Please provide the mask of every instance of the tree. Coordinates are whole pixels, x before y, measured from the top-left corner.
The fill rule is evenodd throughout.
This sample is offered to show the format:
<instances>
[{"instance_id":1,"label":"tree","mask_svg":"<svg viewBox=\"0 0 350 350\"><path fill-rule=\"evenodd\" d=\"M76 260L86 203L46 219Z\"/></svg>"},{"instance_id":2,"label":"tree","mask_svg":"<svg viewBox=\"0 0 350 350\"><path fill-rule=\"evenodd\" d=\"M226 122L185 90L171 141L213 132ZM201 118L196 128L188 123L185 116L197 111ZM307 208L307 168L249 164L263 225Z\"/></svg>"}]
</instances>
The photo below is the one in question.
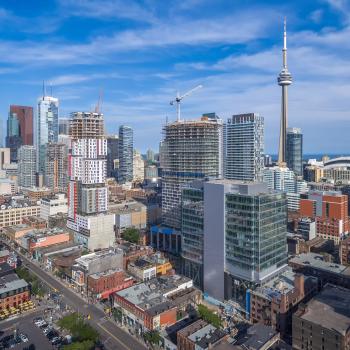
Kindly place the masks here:
<instances>
[{"instance_id":1,"label":"tree","mask_svg":"<svg viewBox=\"0 0 350 350\"><path fill-rule=\"evenodd\" d=\"M65 350L90 350L94 349L94 342L90 340L84 340L86 341L79 342L75 342L71 344L67 345L66 345L62 348Z\"/></svg>"},{"instance_id":2,"label":"tree","mask_svg":"<svg viewBox=\"0 0 350 350\"><path fill-rule=\"evenodd\" d=\"M201 318L207 322L218 328L219 328L222 326L222 322L219 316L212 311L204 305L203 304L199 304L201 305L198 305L198 312Z\"/></svg>"},{"instance_id":3,"label":"tree","mask_svg":"<svg viewBox=\"0 0 350 350\"><path fill-rule=\"evenodd\" d=\"M139 242L140 234L138 230L134 228L126 228L122 234L122 238L132 243L137 243Z\"/></svg>"},{"instance_id":4,"label":"tree","mask_svg":"<svg viewBox=\"0 0 350 350\"><path fill-rule=\"evenodd\" d=\"M65 316L58 321L59 326L71 332L74 340L78 342L83 342L89 340L94 343L98 341L99 337L98 332L89 324L85 322L82 316L77 313L72 313L72 314Z\"/></svg>"},{"instance_id":5,"label":"tree","mask_svg":"<svg viewBox=\"0 0 350 350\"><path fill-rule=\"evenodd\" d=\"M158 331L154 330L149 332L148 332L144 334L144 339L151 344L155 345L159 345L160 341L161 341L161 337Z\"/></svg>"}]
</instances>

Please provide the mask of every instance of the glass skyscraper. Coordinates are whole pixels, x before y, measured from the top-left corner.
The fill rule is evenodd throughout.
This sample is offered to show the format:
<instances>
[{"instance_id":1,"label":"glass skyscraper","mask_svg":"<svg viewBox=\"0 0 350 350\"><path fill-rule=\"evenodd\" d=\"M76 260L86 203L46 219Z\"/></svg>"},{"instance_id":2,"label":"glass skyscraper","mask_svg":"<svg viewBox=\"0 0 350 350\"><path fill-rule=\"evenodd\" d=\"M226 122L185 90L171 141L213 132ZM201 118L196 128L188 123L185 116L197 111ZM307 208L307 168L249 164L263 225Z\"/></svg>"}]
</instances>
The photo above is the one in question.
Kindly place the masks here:
<instances>
[{"instance_id":1,"label":"glass skyscraper","mask_svg":"<svg viewBox=\"0 0 350 350\"><path fill-rule=\"evenodd\" d=\"M293 171L298 176L302 176L303 172L303 168L302 164L303 158L303 136L300 128L287 128L286 149L286 162L289 169Z\"/></svg>"},{"instance_id":2,"label":"glass skyscraper","mask_svg":"<svg viewBox=\"0 0 350 350\"><path fill-rule=\"evenodd\" d=\"M53 97L48 96L44 96L38 99L38 106L36 122L36 144L38 152L38 172L44 172L45 166L45 148L44 146L48 143L58 143L58 132L59 128L58 123L59 103L58 99Z\"/></svg>"},{"instance_id":3,"label":"glass skyscraper","mask_svg":"<svg viewBox=\"0 0 350 350\"><path fill-rule=\"evenodd\" d=\"M133 179L133 129L128 126L122 125L119 129L119 158L118 181L120 183L131 182Z\"/></svg>"}]
</instances>

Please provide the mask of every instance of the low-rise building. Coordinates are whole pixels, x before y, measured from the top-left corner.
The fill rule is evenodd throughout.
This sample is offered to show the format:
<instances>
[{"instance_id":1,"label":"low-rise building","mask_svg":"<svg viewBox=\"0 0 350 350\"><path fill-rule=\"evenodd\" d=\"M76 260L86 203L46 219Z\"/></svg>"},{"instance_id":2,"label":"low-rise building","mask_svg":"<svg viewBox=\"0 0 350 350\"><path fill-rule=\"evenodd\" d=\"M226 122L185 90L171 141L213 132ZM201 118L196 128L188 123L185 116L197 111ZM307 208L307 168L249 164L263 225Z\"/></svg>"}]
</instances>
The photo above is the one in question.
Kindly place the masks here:
<instances>
[{"instance_id":1,"label":"low-rise building","mask_svg":"<svg viewBox=\"0 0 350 350\"><path fill-rule=\"evenodd\" d=\"M350 237L348 237L340 241L339 246L339 253L340 263L343 265L350 265Z\"/></svg>"},{"instance_id":2,"label":"low-rise building","mask_svg":"<svg viewBox=\"0 0 350 350\"><path fill-rule=\"evenodd\" d=\"M115 225L117 233L122 233L125 229L130 228L142 229L146 228L147 224L147 206L141 203L134 201L130 201L128 202L124 202L119 204L115 204L109 205L109 212L115 214Z\"/></svg>"},{"instance_id":3,"label":"low-rise building","mask_svg":"<svg viewBox=\"0 0 350 350\"><path fill-rule=\"evenodd\" d=\"M67 214L68 210L68 201L65 195L65 194L60 193L49 197L45 197L41 199L40 206L40 217L46 220L48 220L49 216L55 215L59 213Z\"/></svg>"},{"instance_id":4,"label":"low-rise building","mask_svg":"<svg viewBox=\"0 0 350 350\"><path fill-rule=\"evenodd\" d=\"M21 304L29 300L30 298L30 292L28 283L24 279L18 279L17 274L10 274L0 278L0 311L5 310L11 307L16 307Z\"/></svg>"},{"instance_id":5,"label":"low-rise building","mask_svg":"<svg viewBox=\"0 0 350 350\"><path fill-rule=\"evenodd\" d=\"M159 329L176 323L177 317L178 303L176 299L169 299L173 295L184 290L193 291L193 281L185 277L174 275L171 276L164 276L157 278L153 278L152 280L137 284L118 292L114 294L114 307L122 309L123 317L125 322L136 329L149 330ZM190 298L186 297L188 305L191 302Z\"/></svg>"},{"instance_id":6,"label":"low-rise building","mask_svg":"<svg viewBox=\"0 0 350 350\"><path fill-rule=\"evenodd\" d=\"M9 250L5 249L4 250L0 250L0 264L2 263L6 263L8 260L10 256L10 254Z\"/></svg>"},{"instance_id":7,"label":"low-rise building","mask_svg":"<svg viewBox=\"0 0 350 350\"><path fill-rule=\"evenodd\" d=\"M294 271L303 273L305 275L313 276L318 278L319 283L320 287L324 286L325 284L330 283L347 288L350 288L350 267L338 264L328 261L326 261L325 257L319 254L311 253L297 255L289 260L289 264L293 269Z\"/></svg>"},{"instance_id":8,"label":"low-rise building","mask_svg":"<svg viewBox=\"0 0 350 350\"><path fill-rule=\"evenodd\" d=\"M50 189L46 187L33 187L29 188L25 188L21 190L32 200L38 201L45 197L49 196L52 192L51 189Z\"/></svg>"},{"instance_id":9,"label":"low-rise building","mask_svg":"<svg viewBox=\"0 0 350 350\"><path fill-rule=\"evenodd\" d=\"M17 182L8 178L0 178L0 195L7 195L5 194L14 195L17 191Z\"/></svg>"},{"instance_id":10,"label":"low-rise building","mask_svg":"<svg viewBox=\"0 0 350 350\"><path fill-rule=\"evenodd\" d=\"M350 348L350 291L348 289L328 284L321 292L305 305L301 305L298 310L293 316L293 349L297 350L308 349L334 349L345 350Z\"/></svg>"},{"instance_id":11,"label":"low-rise building","mask_svg":"<svg viewBox=\"0 0 350 350\"><path fill-rule=\"evenodd\" d=\"M35 229L43 229L47 228L47 221L41 218L42 217L32 216L28 216L30 217L25 217L23 220L23 224L29 225L31 227Z\"/></svg>"},{"instance_id":12,"label":"low-rise building","mask_svg":"<svg viewBox=\"0 0 350 350\"><path fill-rule=\"evenodd\" d=\"M134 282L133 277L127 276L123 270L119 268L113 269L89 275L87 279L87 289L90 296L97 299L106 299L113 293L124 289L132 286Z\"/></svg>"},{"instance_id":13,"label":"low-rise building","mask_svg":"<svg viewBox=\"0 0 350 350\"><path fill-rule=\"evenodd\" d=\"M25 203L14 206L3 204L0 208L0 229L6 227L17 225L23 223L23 219L29 216L40 216L40 206L36 204L34 205L30 203Z\"/></svg>"},{"instance_id":14,"label":"low-rise building","mask_svg":"<svg viewBox=\"0 0 350 350\"><path fill-rule=\"evenodd\" d=\"M250 304L250 318L253 323L258 323L273 327L278 332L282 335L290 332L292 325L292 314L297 308L299 303L307 301L318 291L318 282L316 277L309 276L305 276L301 274L297 274L288 269L280 275L263 286L259 287L255 290L251 291Z\"/></svg>"},{"instance_id":15,"label":"low-rise building","mask_svg":"<svg viewBox=\"0 0 350 350\"><path fill-rule=\"evenodd\" d=\"M136 260L129 263L127 268L128 272L134 276L139 280L143 281L147 281L155 277L157 273L156 265L142 258L140 258Z\"/></svg>"},{"instance_id":16,"label":"low-rise building","mask_svg":"<svg viewBox=\"0 0 350 350\"><path fill-rule=\"evenodd\" d=\"M297 233L301 235L304 239L306 241L313 239L316 237L316 225L315 220L314 220L310 218L301 218L298 220L298 224Z\"/></svg>"},{"instance_id":17,"label":"low-rise building","mask_svg":"<svg viewBox=\"0 0 350 350\"><path fill-rule=\"evenodd\" d=\"M78 288L82 290L86 290L86 285L88 276L94 274L103 272L112 269L121 269L123 266L123 250L116 248L118 249L107 249L84 255L77 259L72 267L72 279Z\"/></svg>"},{"instance_id":18,"label":"low-rise building","mask_svg":"<svg viewBox=\"0 0 350 350\"><path fill-rule=\"evenodd\" d=\"M141 246L126 241L122 241L122 242L118 244L118 248L122 249L123 253L123 269L126 270L128 265L130 261L133 261L140 257L142 257L153 254L153 248L152 248L148 246Z\"/></svg>"},{"instance_id":19,"label":"low-rise building","mask_svg":"<svg viewBox=\"0 0 350 350\"><path fill-rule=\"evenodd\" d=\"M203 320L200 319L195 322L177 332L177 350L206 350L211 348L220 342L224 340L228 336L226 333Z\"/></svg>"},{"instance_id":20,"label":"low-rise building","mask_svg":"<svg viewBox=\"0 0 350 350\"><path fill-rule=\"evenodd\" d=\"M21 238L30 232L33 231L33 228L27 224L23 224L25 223L21 224L14 225L10 227L6 227L3 231L6 236L12 241L16 241L16 242Z\"/></svg>"},{"instance_id":21,"label":"low-rise building","mask_svg":"<svg viewBox=\"0 0 350 350\"><path fill-rule=\"evenodd\" d=\"M17 240L18 244L29 253L34 254L34 251L38 248L47 247L69 242L71 239L70 234L66 231L58 229L51 230L33 230L29 232L22 237Z\"/></svg>"}]
</instances>

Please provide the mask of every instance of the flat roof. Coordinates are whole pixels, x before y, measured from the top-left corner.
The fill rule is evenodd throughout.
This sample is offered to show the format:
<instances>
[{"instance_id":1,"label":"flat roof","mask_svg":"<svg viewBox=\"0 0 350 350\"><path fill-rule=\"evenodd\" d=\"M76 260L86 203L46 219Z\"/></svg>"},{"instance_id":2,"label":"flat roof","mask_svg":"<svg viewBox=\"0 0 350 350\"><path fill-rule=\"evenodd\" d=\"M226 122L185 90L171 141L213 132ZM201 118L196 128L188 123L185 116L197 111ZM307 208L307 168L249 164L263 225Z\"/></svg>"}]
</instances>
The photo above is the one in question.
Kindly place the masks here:
<instances>
[{"instance_id":1,"label":"flat roof","mask_svg":"<svg viewBox=\"0 0 350 350\"><path fill-rule=\"evenodd\" d=\"M303 253L301 254L296 256L289 260L291 263L318 268L318 269L330 272L341 274L348 274L347 267L343 265L338 264L331 262L327 262L322 255L314 253Z\"/></svg>"},{"instance_id":2,"label":"flat roof","mask_svg":"<svg viewBox=\"0 0 350 350\"><path fill-rule=\"evenodd\" d=\"M235 343L235 345L241 345L245 348L253 350L262 348L264 344L265 344L279 333L271 327L260 324L254 324L253 326L249 327L246 334Z\"/></svg>"},{"instance_id":3,"label":"flat roof","mask_svg":"<svg viewBox=\"0 0 350 350\"><path fill-rule=\"evenodd\" d=\"M183 276L174 275L170 276L164 276L152 279L148 281L141 283L135 285L115 293L119 296L124 298L133 304L143 309L149 309L153 308L158 304L160 304L166 300L163 296L164 294L176 289L178 286L191 280L192 279Z\"/></svg>"},{"instance_id":4,"label":"flat roof","mask_svg":"<svg viewBox=\"0 0 350 350\"><path fill-rule=\"evenodd\" d=\"M17 279L10 282L2 283L2 279L0 279L0 294L6 293L11 291L16 290L20 288L24 288L28 286L28 284L25 280L21 279Z\"/></svg>"},{"instance_id":5,"label":"flat roof","mask_svg":"<svg viewBox=\"0 0 350 350\"><path fill-rule=\"evenodd\" d=\"M309 302L304 313L298 316L302 319L318 324L327 329L333 329L343 335L345 335L350 326L350 290L345 288L329 284L327 284L322 291Z\"/></svg>"},{"instance_id":6,"label":"flat roof","mask_svg":"<svg viewBox=\"0 0 350 350\"><path fill-rule=\"evenodd\" d=\"M9 255L10 254L9 250L5 249L6 250L0 250L0 257L4 257Z\"/></svg>"},{"instance_id":7,"label":"flat roof","mask_svg":"<svg viewBox=\"0 0 350 350\"><path fill-rule=\"evenodd\" d=\"M188 338L189 339L200 347L206 349L210 343L211 344L215 343L219 340L222 339L225 335L225 333L210 324L208 324L202 328L191 334Z\"/></svg>"}]
</instances>

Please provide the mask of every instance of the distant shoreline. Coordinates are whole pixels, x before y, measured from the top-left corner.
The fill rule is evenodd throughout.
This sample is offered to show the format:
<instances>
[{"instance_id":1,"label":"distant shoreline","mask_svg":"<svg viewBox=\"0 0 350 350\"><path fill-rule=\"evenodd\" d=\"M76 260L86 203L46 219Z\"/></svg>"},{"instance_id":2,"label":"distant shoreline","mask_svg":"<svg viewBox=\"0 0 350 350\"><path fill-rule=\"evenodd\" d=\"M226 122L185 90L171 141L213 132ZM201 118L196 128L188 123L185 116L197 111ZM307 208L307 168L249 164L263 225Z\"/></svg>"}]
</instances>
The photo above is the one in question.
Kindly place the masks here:
<instances>
[{"instance_id":1,"label":"distant shoreline","mask_svg":"<svg viewBox=\"0 0 350 350\"><path fill-rule=\"evenodd\" d=\"M350 158L350 154L345 154L347 153L342 154L338 153L307 153L303 155L303 160L306 161L310 159L322 160L323 155L324 156L327 156L332 159L335 158L345 156L349 156ZM278 156L276 155L278 154L272 154L270 155L273 161L277 161Z\"/></svg>"}]
</instances>

